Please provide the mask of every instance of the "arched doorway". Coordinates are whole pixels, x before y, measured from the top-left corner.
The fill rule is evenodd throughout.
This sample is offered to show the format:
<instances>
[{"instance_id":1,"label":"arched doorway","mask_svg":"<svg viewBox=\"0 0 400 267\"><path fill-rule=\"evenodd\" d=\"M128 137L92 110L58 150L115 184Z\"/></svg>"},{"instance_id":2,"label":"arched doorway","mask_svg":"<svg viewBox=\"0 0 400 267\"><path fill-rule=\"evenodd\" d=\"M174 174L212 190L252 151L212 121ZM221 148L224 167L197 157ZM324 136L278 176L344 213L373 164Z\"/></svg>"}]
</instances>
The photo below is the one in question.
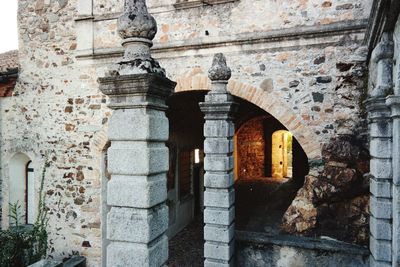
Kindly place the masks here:
<instances>
[{"instance_id":1,"label":"arched doorway","mask_svg":"<svg viewBox=\"0 0 400 267\"><path fill-rule=\"evenodd\" d=\"M236 219L236 229L244 231L278 233L283 215L290 205L304 182L304 178L309 169L307 156L292 133L279 121L266 111L247 101L238 98L240 102L240 107L235 122L235 165Z\"/></svg>"},{"instance_id":2,"label":"arched doorway","mask_svg":"<svg viewBox=\"0 0 400 267\"><path fill-rule=\"evenodd\" d=\"M283 179L288 178L286 179L292 178L293 174L293 135L289 131L283 130L278 130L272 134L272 177L276 179Z\"/></svg>"},{"instance_id":3,"label":"arched doorway","mask_svg":"<svg viewBox=\"0 0 400 267\"><path fill-rule=\"evenodd\" d=\"M235 101L240 105L235 120L235 148L234 157L235 161L236 195L236 229L254 231L265 231L271 229L277 230L283 215L303 183L305 175L308 171L308 162L307 157L296 140L284 125L264 110L246 100L235 96ZM204 115L200 110L199 103L204 101L204 97L207 91L195 91L178 92L169 98L167 115L170 123L170 136L168 144L170 151L170 169L168 175L168 199L170 228L168 232L170 239L170 266L183 266L197 262L202 263L203 247L203 222L202 217L204 188L203 151L204 135L203 137ZM272 175L273 167L273 138L275 132L275 137L280 136L281 146L286 145L286 150L282 150L281 157L286 165L285 177L281 179L274 179ZM265 198L274 195L272 206L270 198Z\"/></svg>"},{"instance_id":4,"label":"arched doorway","mask_svg":"<svg viewBox=\"0 0 400 267\"><path fill-rule=\"evenodd\" d=\"M9 165L9 201L10 205L15 205L19 206L18 210L19 216L24 219L18 223L27 224L34 224L35 220L36 211L35 206L35 181L33 165L31 160L28 156L23 153L16 153L11 159ZM15 222L11 221L9 222L12 224Z\"/></svg>"}]
</instances>

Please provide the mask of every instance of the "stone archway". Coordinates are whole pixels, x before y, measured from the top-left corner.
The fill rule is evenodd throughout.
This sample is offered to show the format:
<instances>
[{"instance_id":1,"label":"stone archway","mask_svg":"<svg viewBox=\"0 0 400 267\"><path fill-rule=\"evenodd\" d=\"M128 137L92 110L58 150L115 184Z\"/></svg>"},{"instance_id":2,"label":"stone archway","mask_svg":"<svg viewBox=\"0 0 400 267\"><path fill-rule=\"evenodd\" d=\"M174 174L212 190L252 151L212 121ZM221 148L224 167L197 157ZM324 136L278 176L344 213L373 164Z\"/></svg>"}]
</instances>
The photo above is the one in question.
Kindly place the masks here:
<instances>
[{"instance_id":1,"label":"stone archway","mask_svg":"<svg viewBox=\"0 0 400 267\"><path fill-rule=\"evenodd\" d=\"M306 153L309 160L317 160L321 158L321 146L315 133L313 133L300 117L289 107L287 103L283 102L277 94L273 92L267 92L260 88L234 79L231 79L228 84L228 91L233 95L256 105L270 114L283 124L294 136L298 141ZM211 84L207 76L202 70L202 69L198 67L193 69L189 72L176 78L177 85L174 93L187 91L206 90L210 90Z\"/></svg>"}]
</instances>

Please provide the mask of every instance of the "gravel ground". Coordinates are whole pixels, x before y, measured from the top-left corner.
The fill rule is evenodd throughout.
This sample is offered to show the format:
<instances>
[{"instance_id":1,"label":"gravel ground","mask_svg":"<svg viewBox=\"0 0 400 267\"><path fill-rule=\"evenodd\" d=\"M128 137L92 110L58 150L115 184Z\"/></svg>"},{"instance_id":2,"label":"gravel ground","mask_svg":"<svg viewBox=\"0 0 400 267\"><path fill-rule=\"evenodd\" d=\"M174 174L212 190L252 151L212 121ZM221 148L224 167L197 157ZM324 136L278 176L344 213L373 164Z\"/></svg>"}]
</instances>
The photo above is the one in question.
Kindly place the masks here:
<instances>
[{"instance_id":1,"label":"gravel ground","mask_svg":"<svg viewBox=\"0 0 400 267\"><path fill-rule=\"evenodd\" d=\"M204 266L203 253L203 220L202 216L199 216L190 224L179 233L175 237L170 240L169 245L169 258L168 267L184 267L188 266L193 267L200 267Z\"/></svg>"}]
</instances>

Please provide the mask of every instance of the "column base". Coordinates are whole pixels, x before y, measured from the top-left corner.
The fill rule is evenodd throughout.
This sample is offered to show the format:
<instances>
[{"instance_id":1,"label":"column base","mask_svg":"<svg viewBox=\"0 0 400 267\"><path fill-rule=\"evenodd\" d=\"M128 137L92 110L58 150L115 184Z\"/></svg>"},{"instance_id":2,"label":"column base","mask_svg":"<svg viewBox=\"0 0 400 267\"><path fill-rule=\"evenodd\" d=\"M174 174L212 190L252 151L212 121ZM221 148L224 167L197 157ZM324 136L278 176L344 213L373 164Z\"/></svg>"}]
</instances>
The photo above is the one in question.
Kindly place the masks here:
<instances>
[{"instance_id":1,"label":"column base","mask_svg":"<svg viewBox=\"0 0 400 267\"><path fill-rule=\"evenodd\" d=\"M163 235L161 238L154 242L149 246L145 244L139 243L113 242L107 247L107 267L135 267L139 266L144 267L157 267L164 266L168 259L168 239L166 235Z\"/></svg>"},{"instance_id":2,"label":"column base","mask_svg":"<svg viewBox=\"0 0 400 267\"><path fill-rule=\"evenodd\" d=\"M233 267L235 266L234 261L233 259L228 262L220 261L215 261L208 259L207 258L204 262L204 267Z\"/></svg>"}]
</instances>

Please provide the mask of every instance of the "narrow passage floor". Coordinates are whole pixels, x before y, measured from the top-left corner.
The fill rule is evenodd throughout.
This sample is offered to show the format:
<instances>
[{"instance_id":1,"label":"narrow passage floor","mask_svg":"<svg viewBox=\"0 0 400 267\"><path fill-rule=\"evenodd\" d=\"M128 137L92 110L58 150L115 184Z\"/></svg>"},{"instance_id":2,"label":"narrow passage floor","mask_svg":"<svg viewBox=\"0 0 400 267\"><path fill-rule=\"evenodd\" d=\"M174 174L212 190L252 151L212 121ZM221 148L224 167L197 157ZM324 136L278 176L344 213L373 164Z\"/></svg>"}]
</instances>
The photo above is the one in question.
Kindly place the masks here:
<instances>
[{"instance_id":1,"label":"narrow passage floor","mask_svg":"<svg viewBox=\"0 0 400 267\"><path fill-rule=\"evenodd\" d=\"M195 220L187 226L179 233L169 241L169 258L168 267L200 267L204 266L204 258L203 245L204 247L203 235L204 231L203 230L203 217L204 216L200 215L195 218Z\"/></svg>"}]
</instances>

